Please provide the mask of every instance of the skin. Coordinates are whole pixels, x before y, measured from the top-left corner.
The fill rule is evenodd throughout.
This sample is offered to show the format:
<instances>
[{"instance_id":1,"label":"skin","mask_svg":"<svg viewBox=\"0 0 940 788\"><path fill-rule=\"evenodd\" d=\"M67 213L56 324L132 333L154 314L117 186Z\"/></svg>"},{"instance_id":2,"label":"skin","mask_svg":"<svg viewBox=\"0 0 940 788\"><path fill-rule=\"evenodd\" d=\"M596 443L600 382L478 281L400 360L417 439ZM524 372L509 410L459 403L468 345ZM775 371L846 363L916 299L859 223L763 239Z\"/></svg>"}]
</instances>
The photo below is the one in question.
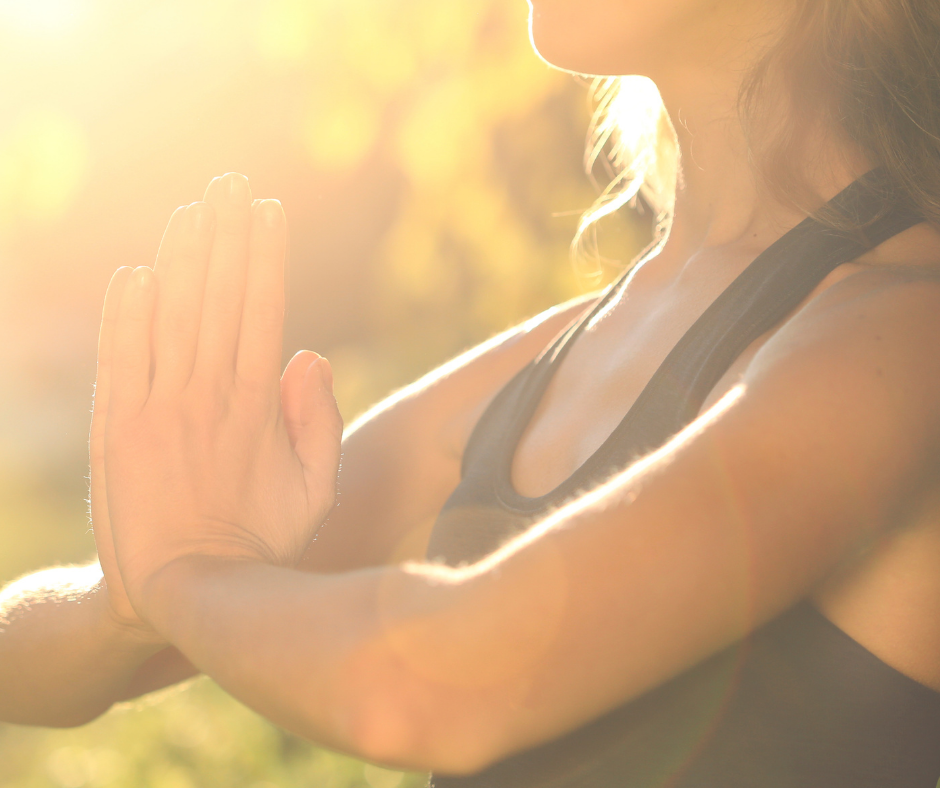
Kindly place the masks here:
<instances>
[{"instance_id":1,"label":"skin","mask_svg":"<svg viewBox=\"0 0 940 788\"><path fill-rule=\"evenodd\" d=\"M940 412L940 361L932 350L940 327L940 236L922 224L832 273L777 330L753 343L717 385L698 420L668 445L477 564L457 571L419 563L431 521L459 477L459 459L473 424L498 388L587 306L567 304L457 360L369 413L343 438L342 500L305 554L302 549L333 499L339 425L324 362L307 354L294 360L277 385L284 220L276 203L253 204L245 180L231 174L211 185L205 203L186 210L214 216L214 229L173 218L156 268L116 274L105 306L96 423L105 415L103 452L111 530L95 525L105 580L71 595L89 600L82 620L76 604L48 604L49 615L24 611L0 637L0 676L29 650L82 630L69 664L44 657L26 673L46 705L24 692L1 708L3 714L68 719L95 714L116 698L175 679L191 663L270 719L318 742L388 764L463 773L565 732L673 677L805 597L884 662L940 691ZM513 459L512 482L526 496L546 492L572 473L602 442L682 333L755 255L800 219L762 194L753 181L732 107L741 65L754 58L779 16L769 4L707 5L688 0L645 10L612 0L532 2L533 42L558 67L606 73L645 73L655 79L679 128L685 166L672 235L660 255L641 269L622 300L578 340L554 378ZM818 142L828 154L813 183L825 199L869 168L863 157L830 129ZM61 698L67 675L84 677L83 702ZM709 43L695 45L687 29L705 24ZM55 583L36 600L69 598ZM591 653L591 671L570 670Z\"/></svg>"}]
</instances>

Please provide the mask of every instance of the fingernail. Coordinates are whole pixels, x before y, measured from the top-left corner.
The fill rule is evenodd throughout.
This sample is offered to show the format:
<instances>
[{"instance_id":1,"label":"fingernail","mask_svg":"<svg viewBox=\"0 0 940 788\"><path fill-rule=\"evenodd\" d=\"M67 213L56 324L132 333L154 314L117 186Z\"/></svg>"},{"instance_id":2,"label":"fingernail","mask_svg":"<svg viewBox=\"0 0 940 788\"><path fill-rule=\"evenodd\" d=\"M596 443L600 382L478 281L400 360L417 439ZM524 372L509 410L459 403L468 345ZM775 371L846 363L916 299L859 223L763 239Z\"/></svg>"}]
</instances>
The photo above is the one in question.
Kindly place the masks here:
<instances>
[{"instance_id":1,"label":"fingernail","mask_svg":"<svg viewBox=\"0 0 940 788\"><path fill-rule=\"evenodd\" d=\"M134 280L134 284L142 290L147 291L151 289L153 282L152 271L149 267L141 266L134 270L133 276Z\"/></svg>"},{"instance_id":2,"label":"fingernail","mask_svg":"<svg viewBox=\"0 0 940 788\"><path fill-rule=\"evenodd\" d=\"M333 393L333 385L334 383L332 369L329 361L322 356L317 362L319 373L324 386L330 393Z\"/></svg>"},{"instance_id":3,"label":"fingernail","mask_svg":"<svg viewBox=\"0 0 940 788\"><path fill-rule=\"evenodd\" d=\"M193 228L198 232L204 232L210 229L214 221L214 211L209 204L202 202L197 202L189 206L188 212Z\"/></svg>"},{"instance_id":4,"label":"fingernail","mask_svg":"<svg viewBox=\"0 0 940 788\"><path fill-rule=\"evenodd\" d=\"M281 225L283 220L283 210L279 201L275 199L266 199L261 201L258 207L259 215L264 226L270 228L275 228Z\"/></svg>"},{"instance_id":5,"label":"fingernail","mask_svg":"<svg viewBox=\"0 0 940 788\"><path fill-rule=\"evenodd\" d=\"M248 180L245 176L238 173L230 172L223 177L226 182L227 192L230 199L237 200L250 199L250 189Z\"/></svg>"},{"instance_id":6,"label":"fingernail","mask_svg":"<svg viewBox=\"0 0 940 788\"><path fill-rule=\"evenodd\" d=\"M112 287L120 287L120 292L124 292L130 277L134 274L134 269L128 266L120 266L114 273L109 284L109 289Z\"/></svg>"},{"instance_id":7,"label":"fingernail","mask_svg":"<svg viewBox=\"0 0 940 788\"><path fill-rule=\"evenodd\" d=\"M218 182L221 180L221 176L216 176L211 180L206 189L204 193L204 199L207 199L216 187Z\"/></svg>"}]
</instances>

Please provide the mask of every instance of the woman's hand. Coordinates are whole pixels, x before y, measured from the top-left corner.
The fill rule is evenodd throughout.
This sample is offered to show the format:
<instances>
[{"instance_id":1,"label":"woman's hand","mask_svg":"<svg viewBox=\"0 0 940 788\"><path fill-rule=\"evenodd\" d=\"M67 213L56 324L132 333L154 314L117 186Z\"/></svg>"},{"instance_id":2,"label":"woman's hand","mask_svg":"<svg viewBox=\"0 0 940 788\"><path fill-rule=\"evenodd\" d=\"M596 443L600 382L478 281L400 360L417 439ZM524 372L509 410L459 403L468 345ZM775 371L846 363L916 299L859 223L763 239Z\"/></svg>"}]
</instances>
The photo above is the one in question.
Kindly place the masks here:
<instances>
[{"instance_id":1,"label":"woman's hand","mask_svg":"<svg viewBox=\"0 0 940 788\"><path fill-rule=\"evenodd\" d=\"M105 464L105 437L112 362L113 335L120 302L132 269L124 267L115 272L107 290L99 333L97 375L94 404L89 443L90 453L90 510L99 563L102 570L111 619L120 628L147 637L160 638L148 625L140 619L129 600L117 565L108 510ZM178 238L185 208L181 207L171 216L158 253L154 271L159 276L166 265Z\"/></svg>"},{"instance_id":2,"label":"woman's hand","mask_svg":"<svg viewBox=\"0 0 940 788\"><path fill-rule=\"evenodd\" d=\"M129 275L120 298L114 333L105 445L109 505L117 560L130 602L144 617L146 582L175 559L195 555L237 557L288 566L298 563L314 532L333 506L342 424L331 391L332 380L327 362L311 352L295 356L284 376L284 411L279 380L284 297L286 223L280 204L271 200L252 202L246 178L232 173L210 183L204 203L195 203L173 217L179 226L170 248L161 253L157 275L143 267Z\"/></svg>"},{"instance_id":3,"label":"woman's hand","mask_svg":"<svg viewBox=\"0 0 940 788\"><path fill-rule=\"evenodd\" d=\"M89 442L90 468L90 500L91 516L99 563L103 574L110 618L119 628L159 637L140 619L129 600L117 564L109 519L105 471L105 430L110 382L112 340L118 309L131 269L123 267L114 274L108 289L104 305L98 345L98 364L93 413Z\"/></svg>"}]
</instances>

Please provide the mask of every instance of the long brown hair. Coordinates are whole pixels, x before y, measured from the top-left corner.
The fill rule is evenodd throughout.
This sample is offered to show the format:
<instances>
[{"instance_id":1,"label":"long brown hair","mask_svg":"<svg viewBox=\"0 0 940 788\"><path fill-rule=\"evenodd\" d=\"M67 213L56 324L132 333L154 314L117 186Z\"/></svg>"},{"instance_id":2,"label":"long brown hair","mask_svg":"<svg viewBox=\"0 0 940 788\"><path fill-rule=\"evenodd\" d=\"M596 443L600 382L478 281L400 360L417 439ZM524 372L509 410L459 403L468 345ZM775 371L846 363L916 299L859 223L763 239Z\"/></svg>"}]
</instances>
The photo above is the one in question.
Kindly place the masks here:
<instances>
[{"instance_id":1,"label":"long brown hair","mask_svg":"<svg viewBox=\"0 0 940 788\"><path fill-rule=\"evenodd\" d=\"M940 2L936 0L801 0L778 43L767 52L743 82L739 105L750 140L756 169L764 185L780 200L810 213L819 199L807 185L807 169L817 165L807 145L812 129L836 129L857 145L872 165L886 169L901 198L910 200L924 218L940 227ZM777 83L785 90L787 111L783 118L767 123L764 97Z\"/></svg>"}]
</instances>

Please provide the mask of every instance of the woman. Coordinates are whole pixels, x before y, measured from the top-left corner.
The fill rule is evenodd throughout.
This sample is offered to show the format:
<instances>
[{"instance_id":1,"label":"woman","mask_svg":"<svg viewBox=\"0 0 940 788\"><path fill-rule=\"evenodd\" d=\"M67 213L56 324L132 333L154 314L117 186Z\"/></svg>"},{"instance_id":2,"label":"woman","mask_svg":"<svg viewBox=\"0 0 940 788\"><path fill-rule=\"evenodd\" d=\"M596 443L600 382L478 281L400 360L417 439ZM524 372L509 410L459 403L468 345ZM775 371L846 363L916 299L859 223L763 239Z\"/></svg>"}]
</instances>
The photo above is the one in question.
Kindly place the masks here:
<instances>
[{"instance_id":1,"label":"woman","mask_svg":"<svg viewBox=\"0 0 940 788\"><path fill-rule=\"evenodd\" d=\"M173 214L155 269L116 274L105 304L93 440L95 526L104 580L37 578L7 593L8 626L0 644L4 676L16 664L20 689L4 695L4 714L25 721L77 722L126 697L186 675L188 661L270 719L316 741L380 762L434 771L439 785L933 786L940 775L940 361L935 351L940 322L940 123L940 78L933 56L940 25L937 3L915 0L633 4L604 0L532 0L532 39L541 56L560 68L601 75L635 73L654 79L675 125L683 165L673 207L667 186L646 199L671 216L668 235L654 256L600 299L564 305L466 355L381 405L350 429L342 444L341 505L333 509L340 427L327 363L309 352L294 357L278 387L285 225L279 204L252 201L246 180L230 174L211 183L204 201ZM75 646L66 661L43 652L70 635Z\"/></svg>"}]
</instances>

